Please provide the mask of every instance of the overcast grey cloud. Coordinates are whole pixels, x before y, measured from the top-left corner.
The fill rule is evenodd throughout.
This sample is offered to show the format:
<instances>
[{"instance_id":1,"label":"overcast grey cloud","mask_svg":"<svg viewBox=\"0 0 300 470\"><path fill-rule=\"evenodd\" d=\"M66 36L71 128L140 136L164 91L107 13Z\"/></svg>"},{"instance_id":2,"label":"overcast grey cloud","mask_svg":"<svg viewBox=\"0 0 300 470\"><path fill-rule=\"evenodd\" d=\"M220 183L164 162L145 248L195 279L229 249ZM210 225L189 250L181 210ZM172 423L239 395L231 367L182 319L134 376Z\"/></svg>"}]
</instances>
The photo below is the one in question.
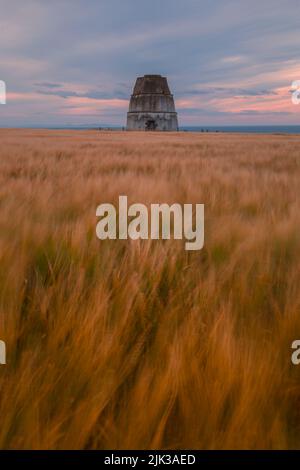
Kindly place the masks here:
<instances>
[{"instance_id":1,"label":"overcast grey cloud","mask_svg":"<svg viewBox=\"0 0 300 470\"><path fill-rule=\"evenodd\" d=\"M291 103L290 92L291 81L300 79L300 5L299 0L187 0L183 1L173 0L108 0L54 0L47 2L40 0L0 0L1 11L0 22L0 79L7 83L7 105L0 107L0 125L77 125L90 123L124 125L129 97L136 77L148 73L159 73L168 77L175 99L181 125L236 124L277 123L298 123L300 109Z\"/></svg>"}]
</instances>

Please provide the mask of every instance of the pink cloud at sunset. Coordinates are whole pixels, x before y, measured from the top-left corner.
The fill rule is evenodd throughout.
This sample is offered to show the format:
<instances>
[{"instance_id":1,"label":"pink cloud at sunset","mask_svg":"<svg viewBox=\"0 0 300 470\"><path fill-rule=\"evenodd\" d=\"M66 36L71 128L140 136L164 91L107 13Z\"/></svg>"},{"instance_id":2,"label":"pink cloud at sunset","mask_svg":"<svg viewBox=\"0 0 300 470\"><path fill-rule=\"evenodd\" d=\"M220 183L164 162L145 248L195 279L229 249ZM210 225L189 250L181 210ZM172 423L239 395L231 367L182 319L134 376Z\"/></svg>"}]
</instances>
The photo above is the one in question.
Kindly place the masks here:
<instances>
[{"instance_id":1,"label":"pink cloud at sunset","mask_svg":"<svg viewBox=\"0 0 300 470\"><path fill-rule=\"evenodd\" d=\"M291 83L300 79L299 44L299 23L300 5L298 0L287 0L283 9L281 0L253 0L242 5L238 0L196 2L192 0L183 3L178 0L154 1L149 8L142 8L138 0L131 0L130 4L116 0L108 2L92 2L76 1L76 8L70 8L68 1L60 3L59 15L56 2L43 2L14 0L13 5L7 0L3 0L6 4L0 19L0 27L3 34L0 53L0 79L6 82L8 104L0 109L0 126L57 126L90 124L124 126L133 84L137 76L155 72L167 76L175 99L180 125L273 124L299 124L300 107L291 103Z\"/></svg>"}]
</instances>

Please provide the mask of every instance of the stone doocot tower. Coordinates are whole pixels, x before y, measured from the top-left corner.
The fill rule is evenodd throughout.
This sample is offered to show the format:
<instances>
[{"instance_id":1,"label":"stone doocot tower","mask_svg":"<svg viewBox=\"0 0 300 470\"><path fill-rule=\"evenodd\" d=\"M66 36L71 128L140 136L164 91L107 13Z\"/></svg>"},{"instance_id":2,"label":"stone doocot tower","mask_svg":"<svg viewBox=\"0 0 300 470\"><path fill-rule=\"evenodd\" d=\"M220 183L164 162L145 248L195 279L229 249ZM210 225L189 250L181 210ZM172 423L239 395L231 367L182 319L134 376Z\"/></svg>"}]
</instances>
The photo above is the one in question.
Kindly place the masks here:
<instances>
[{"instance_id":1,"label":"stone doocot tower","mask_svg":"<svg viewBox=\"0 0 300 470\"><path fill-rule=\"evenodd\" d=\"M146 75L143 77L138 77L135 84L133 92L130 99L129 110L127 114L127 130L147 130L170 131L178 131L178 123L173 96L170 91L166 77L159 75Z\"/></svg>"}]
</instances>

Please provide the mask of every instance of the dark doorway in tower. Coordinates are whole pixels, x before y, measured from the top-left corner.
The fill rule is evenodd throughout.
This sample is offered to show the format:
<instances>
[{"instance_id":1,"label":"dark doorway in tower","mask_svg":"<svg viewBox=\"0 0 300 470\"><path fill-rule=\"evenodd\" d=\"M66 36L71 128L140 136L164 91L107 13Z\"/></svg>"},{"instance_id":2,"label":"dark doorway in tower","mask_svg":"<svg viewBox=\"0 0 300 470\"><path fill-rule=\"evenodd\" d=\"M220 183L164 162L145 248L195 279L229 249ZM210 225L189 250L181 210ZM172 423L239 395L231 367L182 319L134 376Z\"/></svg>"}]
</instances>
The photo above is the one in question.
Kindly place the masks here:
<instances>
[{"instance_id":1,"label":"dark doorway in tower","mask_svg":"<svg viewBox=\"0 0 300 470\"><path fill-rule=\"evenodd\" d=\"M156 129L157 127L157 125L154 119L150 119L146 121L145 126L145 130L148 131L152 131Z\"/></svg>"}]
</instances>

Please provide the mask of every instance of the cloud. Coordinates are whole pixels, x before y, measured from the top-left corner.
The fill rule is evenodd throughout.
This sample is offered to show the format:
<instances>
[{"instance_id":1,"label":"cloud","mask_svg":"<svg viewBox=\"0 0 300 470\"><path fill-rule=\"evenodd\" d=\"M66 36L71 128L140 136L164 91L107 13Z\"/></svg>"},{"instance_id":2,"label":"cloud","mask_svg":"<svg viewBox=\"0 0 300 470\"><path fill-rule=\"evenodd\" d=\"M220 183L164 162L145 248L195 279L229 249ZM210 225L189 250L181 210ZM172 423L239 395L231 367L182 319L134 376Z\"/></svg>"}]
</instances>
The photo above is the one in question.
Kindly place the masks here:
<instances>
[{"instance_id":1,"label":"cloud","mask_svg":"<svg viewBox=\"0 0 300 470\"><path fill-rule=\"evenodd\" d=\"M86 92L80 92L68 89L65 89L63 85L53 84L35 84L37 87L37 93L44 95L50 95L62 98L78 97L85 98L89 98L97 100L110 99L128 99L128 93L122 90L116 89L111 92L100 90L89 90Z\"/></svg>"},{"instance_id":2,"label":"cloud","mask_svg":"<svg viewBox=\"0 0 300 470\"><path fill-rule=\"evenodd\" d=\"M299 109L291 104L290 91L291 81L300 79L299 52L299 18L300 8L298 0L253 0L247 3L236 0L185 0L152 0L141 4L140 0L100 2L92 0L53 0L49 2L2 0L0 26L2 35L0 52L1 74L0 79L5 80L10 98L6 107L1 108L0 125L35 124L39 115L45 124L54 122L64 126L66 111L70 122L77 123L89 118L89 113L99 114L99 121L110 119L112 124L125 125L126 109L136 76L148 73L160 73L167 76L178 107L180 123L208 124L232 122L232 118L246 122L265 123L265 115L271 123L299 123Z\"/></svg>"},{"instance_id":3,"label":"cloud","mask_svg":"<svg viewBox=\"0 0 300 470\"><path fill-rule=\"evenodd\" d=\"M41 83L36 83L33 85L40 87L51 88L49 89L56 88L60 88L61 86L61 84L45 82L39 82Z\"/></svg>"}]
</instances>

